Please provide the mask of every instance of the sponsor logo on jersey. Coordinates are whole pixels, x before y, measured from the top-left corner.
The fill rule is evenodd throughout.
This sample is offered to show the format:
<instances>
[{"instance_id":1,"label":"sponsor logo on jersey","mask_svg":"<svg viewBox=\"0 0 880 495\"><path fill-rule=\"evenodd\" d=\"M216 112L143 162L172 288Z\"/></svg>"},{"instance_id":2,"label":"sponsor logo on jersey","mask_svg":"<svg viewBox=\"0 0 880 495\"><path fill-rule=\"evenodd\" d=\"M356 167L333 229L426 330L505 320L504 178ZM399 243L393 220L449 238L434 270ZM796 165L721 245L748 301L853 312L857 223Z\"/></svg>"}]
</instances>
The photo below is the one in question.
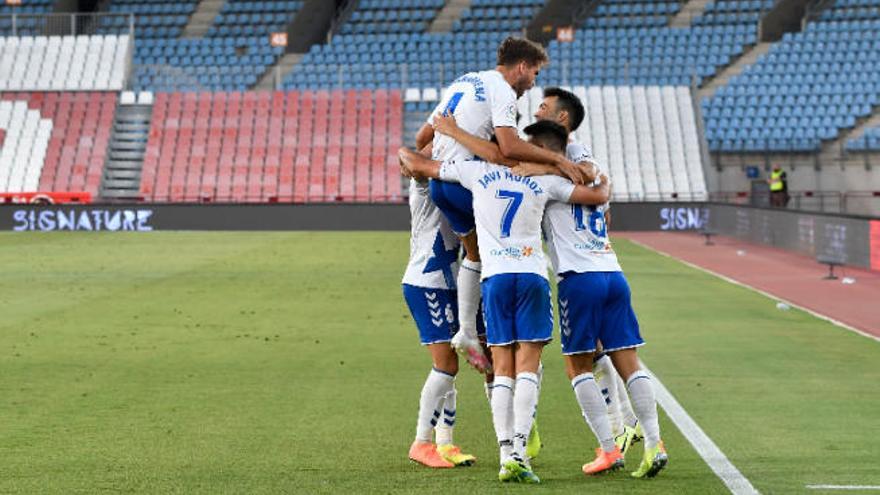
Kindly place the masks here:
<instances>
[{"instance_id":1,"label":"sponsor logo on jersey","mask_svg":"<svg viewBox=\"0 0 880 495\"><path fill-rule=\"evenodd\" d=\"M534 255L535 253L533 248L528 246L520 247L511 246L503 249L494 249L490 251L490 255L504 257L506 258L519 260L524 258L528 258Z\"/></svg>"}]
</instances>

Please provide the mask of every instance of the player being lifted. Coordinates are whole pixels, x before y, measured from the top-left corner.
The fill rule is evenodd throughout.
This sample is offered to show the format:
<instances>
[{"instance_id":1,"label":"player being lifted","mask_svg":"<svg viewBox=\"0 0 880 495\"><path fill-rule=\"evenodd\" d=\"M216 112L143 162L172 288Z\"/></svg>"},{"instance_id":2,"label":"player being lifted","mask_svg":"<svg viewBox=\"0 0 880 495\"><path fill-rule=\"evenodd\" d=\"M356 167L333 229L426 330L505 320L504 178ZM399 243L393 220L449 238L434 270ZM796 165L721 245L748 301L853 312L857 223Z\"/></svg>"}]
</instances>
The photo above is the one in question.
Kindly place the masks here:
<instances>
[{"instance_id":1,"label":"player being lifted","mask_svg":"<svg viewBox=\"0 0 880 495\"><path fill-rule=\"evenodd\" d=\"M415 439L409 450L409 459L434 468L448 468L457 465L469 465L475 461L474 457L463 453L453 443L453 429L455 422L457 394L454 383L458 368L458 357L449 343L458 327L455 282L458 265L459 243L445 219L430 199L427 182L412 179L410 183L411 236L410 257L403 280L403 294L418 329L422 345L426 346L431 356L433 365L421 392ZM432 442L432 429L436 434L436 444Z\"/></svg>"},{"instance_id":2,"label":"player being lifted","mask_svg":"<svg viewBox=\"0 0 880 495\"><path fill-rule=\"evenodd\" d=\"M539 72L549 60L543 47L525 39L511 37L504 40L498 48L496 69L468 73L455 80L416 137L417 149L422 149L432 143L432 158L439 161L473 159L474 155L464 146L448 136L433 133L432 118L443 114L453 115L463 130L487 141L492 135L496 136L501 154L506 158L553 164L578 183L582 181L575 165L561 156L548 152L520 139L516 126L517 107L516 100L532 87ZM476 319L480 298L480 279L481 265L477 242L471 193L458 184L431 180L431 197L449 221L453 230L461 239L465 252L457 282L460 330L451 343L479 370L487 371L490 365L479 344L476 333Z\"/></svg>"},{"instance_id":3,"label":"player being lifted","mask_svg":"<svg viewBox=\"0 0 880 495\"><path fill-rule=\"evenodd\" d=\"M532 471L524 452L538 398L538 367L544 345L551 340L553 323L551 296L542 247L540 225L546 203L553 200L586 204L602 204L608 200L609 188L605 178L595 187L580 186L556 176L528 177L517 176L504 166L481 161L433 161L401 148L400 155L405 167L415 175L457 182L472 192L479 251L485 265L482 274L483 303L487 329L487 339L492 353L496 384L491 399L493 420L500 449L500 480L536 483L541 481ZM565 129L555 123L544 121L525 128L524 132L532 138L530 142L562 157L567 141Z\"/></svg>"}]
</instances>

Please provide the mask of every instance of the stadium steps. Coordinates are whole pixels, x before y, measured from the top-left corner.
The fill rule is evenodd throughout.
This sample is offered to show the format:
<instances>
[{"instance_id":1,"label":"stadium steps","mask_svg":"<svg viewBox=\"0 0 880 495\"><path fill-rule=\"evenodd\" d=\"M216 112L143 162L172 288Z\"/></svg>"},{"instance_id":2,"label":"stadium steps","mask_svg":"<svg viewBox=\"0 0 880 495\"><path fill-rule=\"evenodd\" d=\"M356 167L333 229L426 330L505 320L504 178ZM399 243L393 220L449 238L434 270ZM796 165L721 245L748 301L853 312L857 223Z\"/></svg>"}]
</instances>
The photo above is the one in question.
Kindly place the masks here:
<instances>
[{"instance_id":1,"label":"stadium steps","mask_svg":"<svg viewBox=\"0 0 880 495\"><path fill-rule=\"evenodd\" d=\"M880 126L880 105L872 107L872 113L867 117L857 119L855 126L847 130L843 130L836 138L823 143L820 155L820 161L836 160L843 155L846 145L849 140L860 138L868 128Z\"/></svg>"},{"instance_id":2,"label":"stadium steps","mask_svg":"<svg viewBox=\"0 0 880 495\"><path fill-rule=\"evenodd\" d=\"M769 51L773 44L768 42L760 42L745 50L737 60L721 69L718 73L700 88L698 94L701 99L712 97L718 88L722 87L732 78L740 74L761 57Z\"/></svg>"},{"instance_id":3,"label":"stadium steps","mask_svg":"<svg viewBox=\"0 0 880 495\"><path fill-rule=\"evenodd\" d=\"M669 27L676 27L683 28L690 27L693 20L703 14L711 0L691 0L686 2L675 16L670 19Z\"/></svg>"},{"instance_id":4,"label":"stadium steps","mask_svg":"<svg viewBox=\"0 0 880 495\"><path fill-rule=\"evenodd\" d=\"M260 78L253 89L258 90L274 90L280 88L282 83L287 76L302 59L306 55L302 53L289 53L284 55L277 61L275 65L269 66L267 70ZM276 80L276 74L278 74L278 78Z\"/></svg>"},{"instance_id":5,"label":"stadium steps","mask_svg":"<svg viewBox=\"0 0 880 495\"><path fill-rule=\"evenodd\" d=\"M433 33L446 33L451 31L454 24L461 16L463 11L471 6L471 0L449 0L440 11L428 28L428 32Z\"/></svg>"},{"instance_id":6,"label":"stadium steps","mask_svg":"<svg viewBox=\"0 0 880 495\"><path fill-rule=\"evenodd\" d=\"M198 38L203 37L207 34L215 19L219 14L225 3L225 0L201 0L182 33L182 38Z\"/></svg>"},{"instance_id":7,"label":"stadium steps","mask_svg":"<svg viewBox=\"0 0 880 495\"><path fill-rule=\"evenodd\" d=\"M106 199L135 199L139 197L141 177L141 172L150 130L150 122L152 114L152 105L146 104L120 104L117 108L102 179L99 196Z\"/></svg>"}]
</instances>

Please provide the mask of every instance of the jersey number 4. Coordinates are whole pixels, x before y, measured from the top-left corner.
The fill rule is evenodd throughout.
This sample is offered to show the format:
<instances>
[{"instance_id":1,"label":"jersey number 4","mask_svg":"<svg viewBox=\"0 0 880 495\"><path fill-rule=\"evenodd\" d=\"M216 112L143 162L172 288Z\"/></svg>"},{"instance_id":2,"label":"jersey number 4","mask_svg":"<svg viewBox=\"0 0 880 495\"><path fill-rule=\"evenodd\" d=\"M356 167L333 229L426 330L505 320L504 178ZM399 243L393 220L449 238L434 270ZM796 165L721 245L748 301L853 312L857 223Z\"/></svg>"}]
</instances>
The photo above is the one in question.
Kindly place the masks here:
<instances>
[{"instance_id":1,"label":"jersey number 4","mask_svg":"<svg viewBox=\"0 0 880 495\"><path fill-rule=\"evenodd\" d=\"M590 211L585 225L585 216L584 211L586 207L579 205L571 205L577 231L583 231L589 229L596 236L603 239L607 235L604 212L596 210Z\"/></svg>"},{"instance_id":2,"label":"jersey number 4","mask_svg":"<svg viewBox=\"0 0 880 495\"><path fill-rule=\"evenodd\" d=\"M513 220L523 200L523 193L521 192L502 190L498 190L496 193L496 198L508 200L507 206L503 214L500 228L501 238L505 238L510 237L510 233Z\"/></svg>"}]
</instances>

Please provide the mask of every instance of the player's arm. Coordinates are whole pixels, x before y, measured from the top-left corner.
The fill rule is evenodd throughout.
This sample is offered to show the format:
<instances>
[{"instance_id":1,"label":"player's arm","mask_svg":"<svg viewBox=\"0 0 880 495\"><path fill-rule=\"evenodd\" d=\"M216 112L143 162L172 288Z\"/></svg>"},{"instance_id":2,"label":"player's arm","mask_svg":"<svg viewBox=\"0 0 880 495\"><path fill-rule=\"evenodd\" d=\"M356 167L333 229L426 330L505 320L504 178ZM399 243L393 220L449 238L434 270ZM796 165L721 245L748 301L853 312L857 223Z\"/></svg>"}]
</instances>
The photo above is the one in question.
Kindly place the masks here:
<instances>
[{"instance_id":1,"label":"player's arm","mask_svg":"<svg viewBox=\"0 0 880 495\"><path fill-rule=\"evenodd\" d=\"M599 175L598 183L592 186L576 185L568 201L570 203L584 205L599 205L608 202L610 198L610 185L607 175Z\"/></svg>"},{"instance_id":2,"label":"player's arm","mask_svg":"<svg viewBox=\"0 0 880 495\"><path fill-rule=\"evenodd\" d=\"M551 164L559 168L566 177L576 184L582 184L584 180L583 175L576 165L563 156L541 148L521 139L515 127L495 127L495 136L498 141L501 152L506 158L523 161Z\"/></svg>"},{"instance_id":3,"label":"player's arm","mask_svg":"<svg viewBox=\"0 0 880 495\"><path fill-rule=\"evenodd\" d=\"M429 178L438 179L440 175L440 168L441 162L432 160L402 146L398 151L398 154L402 170L406 171L411 176L417 179L422 179Z\"/></svg>"},{"instance_id":4,"label":"player's arm","mask_svg":"<svg viewBox=\"0 0 880 495\"><path fill-rule=\"evenodd\" d=\"M434 129L429 123L425 123L416 134L416 149L421 150L425 148L428 144L432 143L434 136Z\"/></svg>"},{"instance_id":5,"label":"player's arm","mask_svg":"<svg viewBox=\"0 0 880 495\"><path fill-rule=\"evenodd\" d=\"M502 154L498 145L492 142L473 135L457 126L453 116L445 115L436 115L433 120L433 124L435 131L448 136L467 148L471 153L489 162L509 167L516 167L520 162L508 159Z\"/></svg>"},{"instance_id":6,"label":"player's arm","mask_svg":"<svg viewBox=\"0 0 880 495\"><path fill-rule=\"evenodd\" d=\"M565 178L567 177L556 167L548 164L527 162L519 162L518 166L512 168L512 172L517 175L524 177L530 177L548 175L553 175Z\"/></svg>"}]
</instances>

